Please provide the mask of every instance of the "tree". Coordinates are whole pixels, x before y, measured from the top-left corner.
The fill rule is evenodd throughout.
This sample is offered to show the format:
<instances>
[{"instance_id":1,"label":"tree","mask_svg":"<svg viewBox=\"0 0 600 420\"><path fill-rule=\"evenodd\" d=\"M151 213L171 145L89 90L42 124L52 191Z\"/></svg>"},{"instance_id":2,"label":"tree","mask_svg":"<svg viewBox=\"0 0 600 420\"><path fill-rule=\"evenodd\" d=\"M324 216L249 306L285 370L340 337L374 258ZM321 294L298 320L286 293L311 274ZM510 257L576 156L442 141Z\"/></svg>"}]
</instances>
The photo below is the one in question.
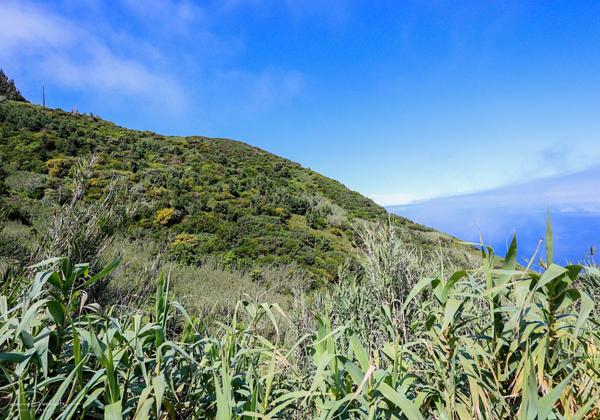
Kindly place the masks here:
<instances>
[{"instance_id":1,"label":"tree","mask_svg":"<svg viewBox=\"0 0 600 420\"><path fill-rule=\"evenodd\" d=\"M14 81L8 78L4 72L0 68L0 96L3 96L8 99L17 101L26 102L26 100L19 91L16 87Z\"/></svg>"}]
</instances>

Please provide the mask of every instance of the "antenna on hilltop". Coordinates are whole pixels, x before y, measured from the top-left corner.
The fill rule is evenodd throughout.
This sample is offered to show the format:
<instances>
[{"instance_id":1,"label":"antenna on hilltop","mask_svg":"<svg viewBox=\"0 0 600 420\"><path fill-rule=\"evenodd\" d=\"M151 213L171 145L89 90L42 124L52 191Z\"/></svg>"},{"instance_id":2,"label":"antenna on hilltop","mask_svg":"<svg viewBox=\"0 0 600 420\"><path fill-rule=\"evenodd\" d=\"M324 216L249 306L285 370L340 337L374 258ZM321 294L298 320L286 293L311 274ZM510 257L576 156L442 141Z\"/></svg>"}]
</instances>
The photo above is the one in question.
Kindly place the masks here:
<instances>
[{"instance_id":1,"label":"antenna on hilltop","mask_svg":"<svg viewBox=\"0 0 600 420\"><path fill-rule=\"evenodd\" d=\"M44 108L46 106L45 99L45 87L42 83L42 100Z\"/></svg>"}]
</instances>

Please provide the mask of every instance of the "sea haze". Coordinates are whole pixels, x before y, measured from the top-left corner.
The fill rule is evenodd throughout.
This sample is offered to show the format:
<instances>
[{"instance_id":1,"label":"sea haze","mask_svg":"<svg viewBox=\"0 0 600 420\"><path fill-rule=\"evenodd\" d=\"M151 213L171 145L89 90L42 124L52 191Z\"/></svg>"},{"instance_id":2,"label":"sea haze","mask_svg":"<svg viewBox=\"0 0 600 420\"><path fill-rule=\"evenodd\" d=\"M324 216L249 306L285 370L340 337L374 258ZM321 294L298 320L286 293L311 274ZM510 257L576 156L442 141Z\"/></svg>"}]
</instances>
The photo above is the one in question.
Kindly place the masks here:
<instances>
[{"instance_id":1,"label":"sea haze","mask_svg":"<svg viewBox=\"0 0 600 420\"><path fill-rule=\"evenodd\" d=\"M549 209L552 218L555 248L555 258L562 263L585 261L600 244L600 166L584 171L476 193L433 199L413 204L387 207L389 211L450 234L466 241L479 243L481 236L485 244L493 246L497 254L504 255L512 238L513 234L517 234L519 257L522 262L530 258L533 254L540 240L545 237L546 217Z\"/></svg>"}]
</instances>

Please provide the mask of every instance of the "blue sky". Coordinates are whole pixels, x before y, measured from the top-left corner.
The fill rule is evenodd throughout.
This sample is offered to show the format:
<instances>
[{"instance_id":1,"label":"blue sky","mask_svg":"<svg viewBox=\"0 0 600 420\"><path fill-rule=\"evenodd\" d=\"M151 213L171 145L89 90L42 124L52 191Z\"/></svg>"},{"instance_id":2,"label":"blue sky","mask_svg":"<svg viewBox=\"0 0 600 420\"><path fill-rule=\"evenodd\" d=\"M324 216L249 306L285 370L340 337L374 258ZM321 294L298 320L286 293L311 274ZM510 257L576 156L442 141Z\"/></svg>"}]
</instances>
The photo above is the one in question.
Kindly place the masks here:
<instances>
[{"instance_id":1,"label":"blue sky","mask_svg":"<svg viewBox=\"0 0 600 420\"><path fill-rule=\"evenodd\" d=\"M599 162L600 154L600 33L598 1L474 1L413 0L403 1L223 0L219 1L131 0L0 1L0 64L32 102L41 102L41 82L45 84L49 106L91 112L128 127L153 130L163 134L195 134L240 139L293 160L340 181L385 205L495 188L532 179L586 170Z\"/></svg>"}]
</instances>

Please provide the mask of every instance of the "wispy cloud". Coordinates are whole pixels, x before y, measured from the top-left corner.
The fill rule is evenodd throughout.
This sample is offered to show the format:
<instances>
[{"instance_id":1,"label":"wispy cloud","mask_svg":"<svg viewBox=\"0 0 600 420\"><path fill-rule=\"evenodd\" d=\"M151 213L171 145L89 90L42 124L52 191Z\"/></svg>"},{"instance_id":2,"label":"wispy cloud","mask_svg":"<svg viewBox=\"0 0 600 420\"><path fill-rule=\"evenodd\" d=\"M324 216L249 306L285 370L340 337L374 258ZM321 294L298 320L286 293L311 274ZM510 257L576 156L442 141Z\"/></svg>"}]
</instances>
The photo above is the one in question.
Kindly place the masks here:
<instances>
[{"instance_id":1,"label":"wispy cloud","mask_svg":"<svg viewBox=\"0 0 600 420\"><path fill-rule=\"evenodd\" d=\"M293 69L274 66L250 69L240 66L237 59L247 52L243 36L233 33L220 34L219 23L225 6L232 7L231 14L242 4L227 5L207 3L202 5L188 0L151 0L145 1L121 0L110 5L92 0L82 3L64 0L60 8L45 2L10 1L0 2L0 63L11 75L43 81L76 96L81 94L89 101L92 97L117 110L125 104L137 103L140 114L165 116L164 112L181 120L202 114L206 120L229 118L233 115L253 115L281 105L302 94L306 86L304 75Z\"/></svg>"},{"instance_id":2,"label":"wispy cloud","mask_svg":"<svg viewBox=\"0 0 600 420\"><path fill-rule=\"evenodd\" d=\"M29 71L67 88L107 93L116 93L152 102L169 101L174 110L185 102L183 90L174 78L153 67L151 63L135 58L124 57L117 52L100 36L90 28L82 27L75 22L54 14L49 9L24 2L5 2L0 4L0 57L8 62L27 63Z\"/></svg>"},{"instance_id":3,"label":"wispy cloud","mask_svg":"<svg viewBox=\"0 0 600 420\"><path fill-rule=\"evenodd\" d=\"M596 166L583 171L547 177L529 182L515 184L469 194L435 198L408 206L419 210L427 208L462 211L469 209L521 209L544 211L549 207L554 211L571 211L575 208L579 211L600 213L600 185L597 180L600 176L600 166Z\"/></svg>"},{"instance_id":4,"label":"wispy cloud","mask_svg":"<svg viewBox=\"0 0 600 420\"><path fill-rule=\"evenodd\" d=\"M76 30L68 20L57 17L48 18L48 14L37 7L25 3L3 2L0 5L0 54L4 59L14 54L31 54L43 49L64 47L74 42Z\"/></svg>"},{"instance_id":5,"label":"wispy cloud","mask_svg":"<svg viewBox=\"0 0 600 420\"><path fill-rule=\"evenodd\" d=\"M449 233L467 241L479 242L481 236L485 244L491 244L497 252L504 253L516 232L519 239L520 256L532 256L539 240L545 236L546 213L549 209L553 221L556 251L562 258L575 260L585 257L592 244L598 244L600 228L600 165L590 169L572 174L550 177L535 181L474 193L433 199L414 204L387 207L391 211L423 224Z\"/></svg>"},{"instance_id":6,"label":"wispy cloud","mask_svg":"<svg viewBox=\"0 0 600 420\"><path fill-rule=\"evenodd\" d=\"M176 81L163 74L154 71L142 63L115 55L105 46L101 44L97 44L88 47L88 56L84 61L76 60L64 54L56 53L45 54L42 62L45 68L53 69L52 76L55 82L67 87L136 97L153 102L169 103L171 111L183 106L185 99L181 88Z\"/></svg>"}]
</instances>

